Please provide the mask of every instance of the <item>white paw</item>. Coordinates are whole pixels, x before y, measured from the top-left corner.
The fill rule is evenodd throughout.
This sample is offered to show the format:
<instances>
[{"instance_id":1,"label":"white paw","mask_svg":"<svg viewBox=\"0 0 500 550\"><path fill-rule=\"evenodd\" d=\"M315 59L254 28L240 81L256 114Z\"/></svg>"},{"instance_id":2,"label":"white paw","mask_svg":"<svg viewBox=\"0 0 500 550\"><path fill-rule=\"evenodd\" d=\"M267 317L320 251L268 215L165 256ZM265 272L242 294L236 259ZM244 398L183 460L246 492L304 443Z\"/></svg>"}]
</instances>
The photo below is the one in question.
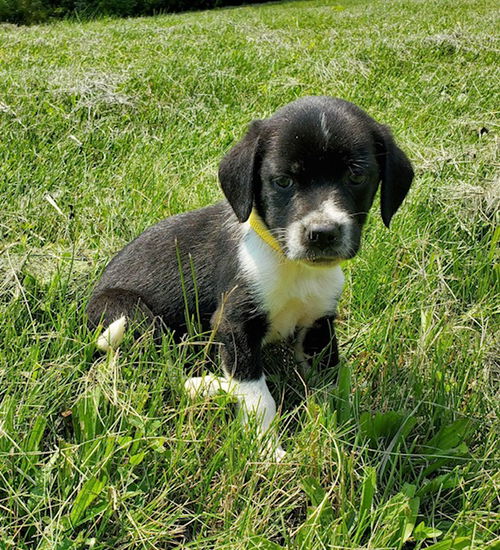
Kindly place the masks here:
<instances>
[{"instance_id":1,"label":"white paw","mask_svg":"<svg viewBox=\"0 0 500 550\"><path fill-rule=\"evenodd\" d=\"M216 394L219 390L227 391L227 381L222 378L210 375L206 375L201 377L193 377L186 380L184 384L185 391L192 400L199 396L211 396Z\"/></svg>"},{"instance_id":2,"label":"white paw","mask_svg":"<svg viewBox=\"0 0 500 550\"><path fill-rule=\"evenodd\" d=\"M185 381L184 386L186 392L191 399L195 399L198 396L203 394L203 377L193 377Z\"/></svg>"},{"instance_id":3,"label":"white paw","mask_svg":"<svg viewBox=\"0 0 500 550\"><path fill-rule=\"evenodd\" d=\"M285 456L286 452L276 440L274 437L274 441L268 441L264 446L261 451L261 456L264 461L269 462L280 463Z\"/></svg>"},{"instance_id":4,"label":"white paw","mask_svg":"<svg viewBox=\"0 0 500 550\"><path fill-rule=\"evenodd\" d=\"M274 451L272 457L274 461L278 463L281 462L284 457L285 457L286 453L281 446L278 446Z\"/></svg>"}]
</instances>

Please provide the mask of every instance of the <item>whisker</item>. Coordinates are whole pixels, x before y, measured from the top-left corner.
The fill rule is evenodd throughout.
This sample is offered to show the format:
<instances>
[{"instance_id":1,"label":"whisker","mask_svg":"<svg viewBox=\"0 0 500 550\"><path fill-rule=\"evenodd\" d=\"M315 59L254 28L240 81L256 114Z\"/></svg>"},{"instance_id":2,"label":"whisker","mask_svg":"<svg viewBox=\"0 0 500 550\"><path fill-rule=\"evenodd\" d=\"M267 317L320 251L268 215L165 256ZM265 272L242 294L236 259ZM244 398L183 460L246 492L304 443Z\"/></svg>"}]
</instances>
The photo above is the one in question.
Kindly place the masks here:
<instances>
[{"instance_id":1,"label":"whisker","mask_svg":"<svg viewBox=\"0 0 500 550\"><path fill-rule=\"evenodd\" d=\"M354 216L361 215L366 214L364 215L368 214L368 211L358 211L360 212L355 212L350 214L350 216Z\"/></svg>"}]
</instances>

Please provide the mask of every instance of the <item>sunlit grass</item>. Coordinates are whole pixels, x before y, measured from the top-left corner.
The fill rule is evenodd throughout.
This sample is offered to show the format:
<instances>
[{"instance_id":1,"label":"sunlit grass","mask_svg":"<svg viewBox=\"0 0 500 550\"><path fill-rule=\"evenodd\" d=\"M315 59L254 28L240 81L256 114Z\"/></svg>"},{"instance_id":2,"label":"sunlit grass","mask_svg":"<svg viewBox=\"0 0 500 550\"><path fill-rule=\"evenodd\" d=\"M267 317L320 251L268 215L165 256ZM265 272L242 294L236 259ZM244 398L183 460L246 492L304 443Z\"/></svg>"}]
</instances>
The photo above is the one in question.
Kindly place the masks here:
<instances>
[{"instance_id":1,"label":"sunlit grass","mask_svg":"<svg viewBox=\"0 0 500 550\"><path fill-rule=\"evenodd\" d=\"M2 202L0 261L0 548L32 549L117 548L265 549L391 548L443 550L497 548L500 523L498 512L498 273L494 271L498 244L498 182L495 178L498 90L498 43L495 32L495 5L489 1L351 1L293 2L133 20L105 20L81 24L73 22L26 28L0 25L0 187ZM306 94L327 94L352 100L388 126L415 164L415 187L387 232L374 207L361 254L346 266L347 285L340 308L338 331L343 360L341 370L302 378L282 350L267 350L268 379L282 412L279 428L288 454L280 465L262 463L255 438L242 427L229 396L189 402L182 390L186 370L216 370L196 335L190 345L175 346L167 336L158 349L147 335L135 342L129 334L116 358L96 354L92 335L85 327L84 306L100 272L113 253L149 225L168 215L210 204L222 196L216 181L217 162L253 118L268 116L281 105Z\"/></svg>"}]
</instances>

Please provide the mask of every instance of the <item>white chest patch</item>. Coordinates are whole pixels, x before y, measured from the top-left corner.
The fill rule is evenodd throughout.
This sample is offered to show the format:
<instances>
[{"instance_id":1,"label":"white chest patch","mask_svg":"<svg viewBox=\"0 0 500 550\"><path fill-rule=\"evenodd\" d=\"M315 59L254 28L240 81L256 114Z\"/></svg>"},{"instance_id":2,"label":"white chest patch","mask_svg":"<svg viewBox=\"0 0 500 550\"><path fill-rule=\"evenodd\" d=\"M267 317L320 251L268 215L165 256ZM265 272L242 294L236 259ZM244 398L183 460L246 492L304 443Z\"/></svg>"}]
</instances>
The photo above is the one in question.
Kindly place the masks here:
<instances>
[{"instance_id":1,"label":"white chest patch","mask_svg":"<svg viewBox=\"0 0 500 550\"><path fill-rule=\"evenodd\" d=\"M334 313L343 288L344 276L340 266L326 267L316 267L284 259L258 236L246 223L243 238L239 250L240 268L244 277L259 297L269 317L270 329L263 343L267 343L284 339L293 334L296 328L311 326L315 321L325 315Z\"/></svg>"}]
</instances>

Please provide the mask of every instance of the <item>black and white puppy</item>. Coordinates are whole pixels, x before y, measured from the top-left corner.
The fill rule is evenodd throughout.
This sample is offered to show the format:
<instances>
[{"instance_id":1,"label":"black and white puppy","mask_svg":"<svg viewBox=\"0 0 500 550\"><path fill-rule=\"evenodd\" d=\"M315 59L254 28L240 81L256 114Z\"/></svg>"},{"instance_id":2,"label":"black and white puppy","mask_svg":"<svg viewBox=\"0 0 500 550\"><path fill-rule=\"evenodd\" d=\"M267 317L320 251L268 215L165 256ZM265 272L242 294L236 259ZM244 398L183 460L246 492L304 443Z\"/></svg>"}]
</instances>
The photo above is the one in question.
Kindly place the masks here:
<instances>
[{"instance_id":1,"label":"black and white puppy","mask_svg":"<svg viewBox=\"0 0 500 550\"><path fill-rule=\"evenodd\" d=\"M227 200L205 208L168 218L149 228L121 251L108 265L90 300L87 313L92 326L103 324L105 328L97 344L102 349L116 347L122 339L126 319L145 319L159 330L166 326L180 334L186 331L186 310L190 316L197 308L203 328L214 331L220 346L224 378L210 376L189 379L185 385L189 392L214 392L221 388L233 391L242 407L245 420L251 412L257 415L261 433L267 433L276 412L276 406L266 384L260 350L264 344L296 336L297 360L303 362L320 352L324 366L337 364L338 359L333 320L344 282L340 262L354 257L360 246L362 227L381 181L381 216L387 227L408 192L413 178L413 170L407 157L396 145L388 129L375 121L355 105L344 100L321 96L302 98L285 106L268 119L253 121L243 139L229 151L220 164L219 180ZM270 436L273 455L279 461L283 452L276 437Z\"/></svg>"}]
</instances>

